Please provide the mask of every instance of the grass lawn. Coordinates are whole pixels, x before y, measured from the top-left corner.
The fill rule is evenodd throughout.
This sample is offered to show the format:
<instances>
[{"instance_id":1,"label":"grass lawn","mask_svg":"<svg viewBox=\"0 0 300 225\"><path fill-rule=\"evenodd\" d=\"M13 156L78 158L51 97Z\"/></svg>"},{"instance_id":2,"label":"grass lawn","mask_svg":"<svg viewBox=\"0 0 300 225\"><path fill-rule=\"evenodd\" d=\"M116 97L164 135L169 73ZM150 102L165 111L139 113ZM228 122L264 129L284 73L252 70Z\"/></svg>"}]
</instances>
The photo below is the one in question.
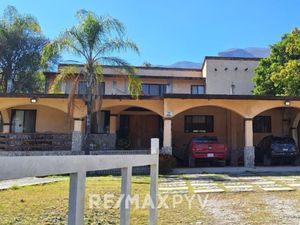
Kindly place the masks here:
<instances>
[{"instance_id":1,"label":"grass lawn","mask_svg":"<svg viewBox=\"0 0 300 225\"><path fill-rule=\"evenodd\" d=\"M300 207L300 190L287 192L266 192L262 191L239 193L221 193L209 194L207 198L207 204L203 209L197 200L192 202L192 209L189 210L187 200L173 208L171 203L172 197L168 198L167 202L170 209L159 209L159 224L163 225L168 224L255 224L296 224L295 221L299 223ZM17 188L13 188L9 190L0 191L0 224L66 224L66 220L68 199L68 179L50 184ZM119 208L105 209L101 203L100 208L89 208L89 198L90 194L99 194L102 196L106 193L110 193L119 196L120 192L120 177L91 177L87 178L86 191L85 224L119 224ZM138 193L142 197L149 192L149 178L142 176L138 177L134 176L132 186L132 193ZM131 217L131 224L147 224L148 220L148 209L138 209L132 206ZM200 194L201 197L204 201L206 194ZM193 195L190 191L189 196Z\"/></svg>"}]
</instances>

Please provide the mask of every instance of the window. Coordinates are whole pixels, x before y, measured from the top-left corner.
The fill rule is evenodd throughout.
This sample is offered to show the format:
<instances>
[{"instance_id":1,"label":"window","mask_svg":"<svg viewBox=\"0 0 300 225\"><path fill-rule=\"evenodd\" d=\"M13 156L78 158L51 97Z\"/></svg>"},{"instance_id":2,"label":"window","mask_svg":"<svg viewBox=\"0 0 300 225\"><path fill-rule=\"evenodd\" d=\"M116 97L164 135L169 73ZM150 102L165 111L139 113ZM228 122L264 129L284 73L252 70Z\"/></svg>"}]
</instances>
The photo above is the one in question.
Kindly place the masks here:
<instances>
[{"instance_id":1,"label":"window","mask_svg":"<svg viewBox=\"0 0 300 225\"><path fill-rule=\"evenodd\" d=\"M92 129L92 133L96 134L99 133L107 133L109 132L110 120L110 112L108 111L99 111L92 114L92 121L91 125Z\"/></svg>"},{"instance_id":2,"label":"window","mask_svg":"<svg viewBox=\"0 0 300 225\"><path fill-rule=\"evenodd\" d=\"M71 85L69 81L63 81L60 85L60 91L65 94L69 94L70 92Z\"/></svg>"},{"instance_id":3,"label":"window","mask_svg":"<svg viewBox=\"0 0 300 225\"><path fill-rule=\"evenodd\" d=\"M210 115L192 115L190 116L185 116L185 121L184 128L186 133L209 133L214 131L214 117Z\"/></svg>"},{"instance_id":4,"label":"window","mask_svg":"<svg viewBox=\"0 0 300 225\"><path fill-rule=\"evenodd\" d=\"M87 82L85 81L79 81L78 86L78 93L79 95L83 95L87 93Z\"/></svg>"},{"instance_id":5,"label":"window","mask_svg":"<svg viewBox=\"0 0 300 225\"><path fill-rule=\"evenodd\" d=\"M102 83L98 83L98 93L102 94L100 95L105 95L105 82L100 82Z\"/></svg>"},{"instance_id":6,"label":"window","mask_svg":"<svg viewBox=\"0 0 300 225\"><path fill-rule=\"evenodd\" d=\"M205 86L203 85L191 85L191 94L205 94Z\"/></svg>"},{"instance_id":7,"label":"window","mask_svg":"<svg viewBox=\"0 0 300 225\"><path fill-rule=\"evenodd\" d=\"M146 95L147 96L162 96L165 92L166 94L166 89L167 89L165 84L142 84L142 94Z\"/></svg>"},{"instance_id":8,"label":"window","mask_svg":"<svg viewBox=\"0 0 300 225\"><path fill-rule=\"evenodd\" d=\"M271 133L271 116L256 116L253 120L253 132L258 133Z\"/></svg>"},{"instance_id":9,"label":"window","mask_svg":"<svg viewBox=\"0 0 300 225\"><path fill-rule=\"evenodd\" d=\"M13 133L33 133L35 132L36 120L36 110L12 110L12 125L11 129Z\"/></svg>"},{"instance_id":10,"label":"window","mask_svg":"<svg viewBox=\"0 0 300 225\"><path fill-rule=\"evenodd\" d=\"M78 93L79 95L83 95L87 93L87 82L85 81L79 81L78 86ZM105 82L102 82L98 84L98 93L101 93L103 96L105 93Z\"/></svg>"}]
</instances>

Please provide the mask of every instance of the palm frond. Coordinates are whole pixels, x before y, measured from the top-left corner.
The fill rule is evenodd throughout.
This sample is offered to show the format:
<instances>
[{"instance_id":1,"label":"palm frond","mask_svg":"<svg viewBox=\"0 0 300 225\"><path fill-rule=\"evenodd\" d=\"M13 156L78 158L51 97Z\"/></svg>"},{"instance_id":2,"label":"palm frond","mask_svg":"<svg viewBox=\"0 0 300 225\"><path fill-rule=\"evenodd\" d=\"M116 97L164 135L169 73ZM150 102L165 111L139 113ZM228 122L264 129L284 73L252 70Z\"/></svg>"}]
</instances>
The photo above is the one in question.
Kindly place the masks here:
<instances>
[{"instance_id":1,"label":"palm frond","mask_svg":"<svg viewBox=\"0 0 300 225\"><path fill-rule=\"evenodd\" d=\"M103 55L110 54L115 52L119 53L123 51L127 51L130 50L138 54L140 54L140 52L138 46L132 41L127 39L125 40L117 38L116 39L112 39L108 40L104 43L100 43L102 44L96 49L94 59L97 60L97 58L99 55Z\"/></svg>"},{"instance_id":2,"label":"palm frond","mask_svg":"<svg viewBox=\"0 0 300 225\"><path fill-rule=\"evenodd\" d=\"M77 67L75 66L66 66L64 67L59 69L59 73L55 78L53 82L51 83L49 91L51 93L59 93L60 91L61 84L65 81L71 81L71 83L77 82L77 77L81 76L80 75L80 72L79 72Z\"/></svg>"}]
</instances>

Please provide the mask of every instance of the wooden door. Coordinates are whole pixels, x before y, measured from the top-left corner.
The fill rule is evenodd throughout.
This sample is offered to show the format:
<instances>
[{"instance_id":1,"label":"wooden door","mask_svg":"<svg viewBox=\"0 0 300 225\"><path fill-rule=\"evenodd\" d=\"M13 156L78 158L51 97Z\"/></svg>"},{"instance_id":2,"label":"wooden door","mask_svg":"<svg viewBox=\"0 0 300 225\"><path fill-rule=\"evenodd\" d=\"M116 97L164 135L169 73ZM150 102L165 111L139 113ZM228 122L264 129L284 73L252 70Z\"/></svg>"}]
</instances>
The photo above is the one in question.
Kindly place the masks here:
<instances>
[{"instance_id":1,"label":"wooden door","mask_svg":"<svg viewBox=\"0 0 300 225\"><path fill-rule=\"evenodd\" d=\"M129 136L130 144L132 149L150 149L151 143L151 138L159 138L160 136L160 124L159 120L160 120L159 116L155 115L131 115L129 118Z\"/></svg>"}]
</instances>

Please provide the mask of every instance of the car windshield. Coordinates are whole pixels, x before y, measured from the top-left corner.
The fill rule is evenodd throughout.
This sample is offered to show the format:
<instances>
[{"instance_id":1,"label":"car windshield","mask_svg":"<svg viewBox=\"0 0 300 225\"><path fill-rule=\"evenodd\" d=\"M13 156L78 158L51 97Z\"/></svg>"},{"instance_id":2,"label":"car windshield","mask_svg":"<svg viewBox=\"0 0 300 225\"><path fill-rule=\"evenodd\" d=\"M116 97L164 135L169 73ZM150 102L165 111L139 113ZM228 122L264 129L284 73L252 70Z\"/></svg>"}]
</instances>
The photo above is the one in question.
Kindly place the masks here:
<instances>
[{"instance_id":1,"label":"car windshield","mask_svg":"<svg viewBox=\"0 0 300 225\"><path fill-rule=\"evenodd\" d=\"M272 143L275 144L294 144L294 140L291 138L285 137L287 138L276 137L274 139L273 137Z\"/></svg>"},{"instance_id":2,"label":"car windshield","mask_svg":"<svg viewBox=\"0 0 300 225\"><path fill-rule=\"evenodd\" d=\"M201 137L195 137L191 140L194 142L201 143L215 143L219 140L216 139L218 138L213 136L208 137L210 136L205 136Z\"/></svg>"}]
</instances>

